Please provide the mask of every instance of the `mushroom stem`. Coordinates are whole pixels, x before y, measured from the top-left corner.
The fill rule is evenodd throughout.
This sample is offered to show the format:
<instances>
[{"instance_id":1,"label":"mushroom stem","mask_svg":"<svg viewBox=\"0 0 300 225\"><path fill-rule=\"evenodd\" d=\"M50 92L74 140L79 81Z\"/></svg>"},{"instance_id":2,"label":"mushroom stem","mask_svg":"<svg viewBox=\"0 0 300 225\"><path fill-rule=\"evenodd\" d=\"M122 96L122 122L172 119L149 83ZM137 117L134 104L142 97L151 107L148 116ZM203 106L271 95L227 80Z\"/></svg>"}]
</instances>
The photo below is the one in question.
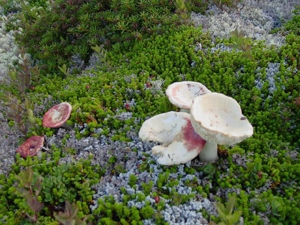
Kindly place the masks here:
<instances>
[{"instance_id":1,"label":"mushroom stem","mask_svg":"<svg viewBox=\"0 0 300 225\"><path fill-rule=\"evenodd\" d=\"M182 108L181 107L180 112L190 113L190 110L188 109Z\"/></svg>"},{"instance_id":2,"label":"mushroom stem","mask_svg":"<svg viewBox=\"0 0 300 225\"><path fill-rule=\"evenodd\" d=\"M67 124L67 122L63 123L65 124L62 124L61 128L63 128L67 130L71 130L74 128L72 126Z\"/></svg>"},{"instance_id":3,"label":"mushroom stem","mask_svg":"<svg viewBox=\"0 0 300 225\"><path fill-rule=\"evenodd\" d=\"M218 159L217 143L210 142L206 141L206 142L203 149L201 151L199 155L201 161L206 162L210 162L217 161Z\"/></svg>"},{"instance_id":4,"label":"mushroom stem","mask_svg":"<svg viewBox=\"0 0 300 225\"><path fill-rule=\"evenodd\" d=\"M50 152L50 149L48 148L43 146L42 149L48 152Z\"/></svg>"}]
</instances>

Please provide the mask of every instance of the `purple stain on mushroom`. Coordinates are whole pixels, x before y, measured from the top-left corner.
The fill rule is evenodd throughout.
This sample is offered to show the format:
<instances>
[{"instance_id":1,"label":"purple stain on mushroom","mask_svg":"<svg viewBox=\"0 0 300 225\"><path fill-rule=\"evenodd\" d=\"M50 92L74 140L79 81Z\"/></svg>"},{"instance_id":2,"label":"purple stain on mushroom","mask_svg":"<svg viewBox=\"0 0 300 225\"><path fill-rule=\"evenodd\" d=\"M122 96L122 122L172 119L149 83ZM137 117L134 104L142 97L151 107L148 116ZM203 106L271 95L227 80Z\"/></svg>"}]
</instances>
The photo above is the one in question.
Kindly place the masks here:
<instances>
[{"instance_id":1,"label":"purple stain on mushroom","mask_svg":"<svg viewBox=\"0 0 300 225\"><path fill-rule=\"evenodd\" d=\"M199 153L203 148L204 146L206 141L202 139L200 135L196 133L192 125L190 120L186 119L185 119L187 122L185 128L184 126L182 131L183 133L183 138L185 141L185 146L186 146L188 151L192 151L196 149L198 149Z\"/></svg>"},{"instance_id":2,"label":"purple stain on mushroom","mask_svg":"<svg viewBox=\"0 0 300 225\"><path fill-rule=\"evenodd\" d=\"M162 143L153 147L152 150L153 155L158 156L157 161L160 164L165 165L169 165L180 164L188 162L196 157L200 152L204 146L205 142L194 130L191 123L190 118L190 114L183 112L166 112L152 117L144 122L139 132L139 137L144 141L154 141Z\"/></svg>"}]
</instances>

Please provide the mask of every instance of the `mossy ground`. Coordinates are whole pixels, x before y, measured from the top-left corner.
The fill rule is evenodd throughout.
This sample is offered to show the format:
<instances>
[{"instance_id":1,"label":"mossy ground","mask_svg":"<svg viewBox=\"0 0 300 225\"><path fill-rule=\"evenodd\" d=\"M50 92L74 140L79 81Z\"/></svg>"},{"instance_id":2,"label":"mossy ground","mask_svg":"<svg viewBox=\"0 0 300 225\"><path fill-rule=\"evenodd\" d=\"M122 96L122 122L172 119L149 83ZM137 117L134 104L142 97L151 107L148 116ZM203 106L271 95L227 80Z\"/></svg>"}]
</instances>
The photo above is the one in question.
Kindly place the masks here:
<instances>
[{"instance_id":1,"label":"mossy ground","mask_svg":"<svg viewBox=\"0 0 300 225\"><path fill-rule=\"evenodd\" d=\"M68 214L62 224L73 221L79 224L89 223L94 224L139 224L151 218L154 224L166 224L161 213L166 203L180 205L192 200L209 197L211 201L225 202L229 195L237 194L236 209L242 210L243 224L264 224L264 220L271 224L299 224L300 204L300 160L299 156L300 136L300 42L298 24L299 16L296 15L286 26L286 44L280 48L267 47L261 42L253 42L241 36L238 46L235 39L211 41L210 35L202 32L201 29L186 25L138 40L133 40L129 43L116 43L108 50L102 50L94 54L98 59L97 63L79 74L73 74L65 69L57 69L56 73L35 77L26 92L26 96L35 106L35 123L30 125L25 136L44 135L49 139L58 134L58 130L41 127L41 119L46 110L56 103L66 101L74 107L68 124L74 127L72 132L64 131L60 146L50 145L50 150L43 153L42 158L33 157L24 160L17 156L9 174L0 176L0 224L59 224L53 214L64 211L65 201L76 202L76 214ZM128 185L137 191L132 195L125 189L120 189L124 196L119 203L111 196L99 199L96 207L92 212L89 207L94 204L95 185L106 176L116 176L126 173L124 164L121 160L129 160L124 155L120 157L112 148L102 168L96 165L98 159L91 155L84 160L76 161L80 154L80 149L63 147L72 137L76 140L92 137L96 139L105 136L112 142L117 141L125 145L132 140L132 133L137 133L145 118L176 109L168 100L164 93L169 84L184 80L200 81L212 91L223 93L236 99L240 104L244 114L254 127L254 136L235 146L219 146L220 160L215 163L199 163L197 159L189 165L168 167L158 166L161 172L156 181L141 184L134 174L129 176ZM201 174L203 182L196 180L185 181L184 185L194 190L191 194L181 195L175 189L182 177L170 178L170 174L176 173L184 167L184 174ZM139 167L140 172L154 173L152 165L156 165L155 158L147 151L137 154L137 160L143 160ZM17 176L24 168L32 167L35 176L29 184L20 182ZM220 222L218 216L204 210L202 212L208 221ZM139 211L135 206L129 207L127 203L134 199L145 203ZM270 80L268 71L274 63L279 67ZM61 159L66 157L74 159L62 164ZM37 209L37 201L43 203L43 209ZM38 176L43 178L41 191ZM138 148L132 148L131 152L138 152ZM32 192L26 195L25 189Z\"/></svg>"}]
</instances>

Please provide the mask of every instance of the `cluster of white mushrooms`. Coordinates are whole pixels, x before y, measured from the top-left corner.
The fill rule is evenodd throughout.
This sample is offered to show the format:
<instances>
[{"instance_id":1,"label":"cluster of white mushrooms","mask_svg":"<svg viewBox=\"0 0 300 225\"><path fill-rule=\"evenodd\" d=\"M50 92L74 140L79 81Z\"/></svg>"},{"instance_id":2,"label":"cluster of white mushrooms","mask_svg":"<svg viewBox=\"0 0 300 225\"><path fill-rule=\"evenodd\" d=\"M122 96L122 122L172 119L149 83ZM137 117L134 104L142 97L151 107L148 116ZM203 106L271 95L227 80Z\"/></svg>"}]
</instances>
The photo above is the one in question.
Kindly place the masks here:
<instances>
[{"instance_id":1,"label":"cluster of white mushrooms","mask_svg":"<svg viewBox=\"0 0 300 225\"><path fill-rule=\"evenodd\" d=\"M170 165L186 163L193 159L199 154L201 161L212 162L218 160L218 156L217 145L232 145L240 142L253 135L253 128L246 117L242 113L241 108L236 100L223 94L211 92L201 83L189 81L172 83L166 90L166 94L172 104L180 108L180 112L173 111L157 115L145 121L142 126L139 132L139 137L144 141L152 141L162 143L152 148L152 153L159 156L157 160L159 164L166 165Z\"/></svg>"}]
</instances>

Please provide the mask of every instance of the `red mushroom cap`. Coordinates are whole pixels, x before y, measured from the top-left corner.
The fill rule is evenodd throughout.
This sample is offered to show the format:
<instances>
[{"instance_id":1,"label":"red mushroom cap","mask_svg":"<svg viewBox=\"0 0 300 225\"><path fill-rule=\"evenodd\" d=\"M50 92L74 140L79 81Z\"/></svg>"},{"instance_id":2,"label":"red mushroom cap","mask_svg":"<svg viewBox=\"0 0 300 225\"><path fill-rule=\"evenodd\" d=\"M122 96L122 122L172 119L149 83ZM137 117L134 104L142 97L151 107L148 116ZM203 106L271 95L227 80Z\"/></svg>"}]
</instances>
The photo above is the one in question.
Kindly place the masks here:
<instances>
[{"instance_id":1,"label":"red mushroom cap","mask_svg":"<svg viewBox=\"0 0 300 225\"><path fill-rule=\"evenodd\" d=\"M32 156L30 157L37 155L38 152L42 149L44 142L44 137L42 136L33 136L29 138L24 142L24 143L17 148L16 152L20 154L21 156L21 157L25 158L28 156Z\"/></svg>"},{"instance_id":2,"label":"red mushroom cap","mask_svg":"<svg viewBox=\"0 0 300 225\"><path fill-rule=\"evenodd\" d=\"M72 110L72 106L68 103L67 102L63 102L59 104L54 106L46 112L43 118L43 126L46 127L53 128L57 128L61 126L67 121L70 116Z\"/></svg>"}]
</instances>

